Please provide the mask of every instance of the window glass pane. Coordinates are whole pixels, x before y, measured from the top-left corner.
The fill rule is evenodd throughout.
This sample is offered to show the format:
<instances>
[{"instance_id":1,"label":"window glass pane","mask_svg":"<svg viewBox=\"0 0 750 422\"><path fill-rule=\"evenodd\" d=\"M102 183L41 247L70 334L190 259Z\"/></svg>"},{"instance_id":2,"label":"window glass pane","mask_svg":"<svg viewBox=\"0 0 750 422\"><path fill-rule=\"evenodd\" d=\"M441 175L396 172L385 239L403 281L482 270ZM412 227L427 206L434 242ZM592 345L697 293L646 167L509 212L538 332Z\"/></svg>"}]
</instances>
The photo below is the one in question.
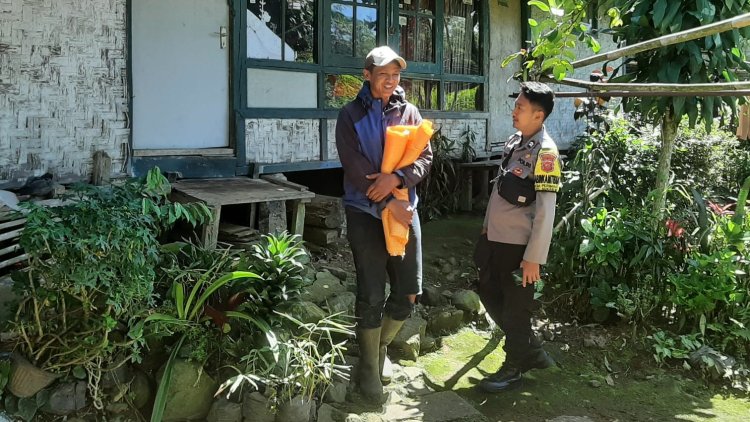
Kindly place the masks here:
<instances>
[{"instance_id":1,"label":"window glass pane","mask_svg":"<svg viewBox=\"0 0 750 422\"><path fill-rule=\"evenodd\" d=\"M353 6L335 3L331 3L331 45L330 47L333 53L342 55L351 56L353 52Z\"/></svg>"},{"instance_id":2,"label":"window glass pane","mask_svg":"<svg viewBox=\"0 0 750 422\"><path fill-rule=\"evenodd\" d=\"M294 50L295 54L294 60L298 62L314 63L315 33L314 20L315 0L287 0L288 7L286 13L285 40L287 44Z\"/></svg>"},{"instance_id":3,"label":"window glass pane","mask_svg":"<svg viewBox=\"0 0 750 422\"><path fill-rule=\"evenodd\" d=\"M420 110L439 110L438 91L439 82L437 81L413 79L402 79L400 84L406 93L406 99L417 106Z\"/></svg>"},{"instance_id":4,"label":"window glass pane","mask_svg":"<svg viewBox=\"0 0 750 422\"><path fill-rule=\"evenodd\" d=\"M326 107L335 109L340 108L355 98L362 86L364 80L362 75L336 75L330 74L326 76L326 84L325 88L326 94Z\"/></svg>"},{"instance_id":5,"label":"window glass pane","mask_svg":"<svg viewBox=\"0 0 750 422\"><path fill-rule=\"evenodd\" d=\"M445 84L445 105L444 109L448 111L481 111L483 108L483 84L466 82L449 82Z\"/></svg>"},{"instance_id":6,"label":"window glass pane","mask_svg":"<svg viewBox=\"0 0 750 422\"><path fill-rule=\"evenodd\" d=\"M252 58L282 60L282 42L281 33L282 29L281 16L282 1L257 1L249 0L247 14L247 57ZM284 45L285 52L293 61L293 50L288 45Z\"/></svg>"},{"instance_id":7,"label":"window glass pane","mask_svg":"<svg viewBox=\"0 0 750 422\"><path fill-rule=\"evenodd\" d=\"M399 8L402 10L413 11L417 11L421 13L425 13L434 14L435 10L435 0L399 0Z\"/></svg>"},{"instance_id":8,"label":"window glass pane","mask_svg":"<svg viewBox=\"0 0 750 422\"><path fill-rule=\"evenodd\" d=\"M283 71L266 69L247 68L247 100L249 108L318 108L317 80L319 76L315 73Z\"/></svg>"},{"instance_id":9,"label":"window glass pane","mask_svg":"<svg viewBox=\"0 0 750 422\"><path fill-rule=\"evenodd\" d=\"M365 57L369 51L376 47L376 37L377 11L375 8L365 7L357 7L356 34L357 34L356 43L356 57Z\"/></svg>"},{"instance_id":10,"label":"window glass pane","mask_svg":"<svg viewBox=\"0 0 750 422\"><path fill-rule=\"evenodd\" d=\"M400 36L399 53L407 61L415 61L415 50L416 28L416 18L412 16L404 16L399 16Z\"/></svg>"},{"instance_id":11,"label":"window glass pane","mask_svg":"<svg viewBox=\"0 0 750 422\"><path fill-rule=\"evenodd\" d=\"M464 4L464 0L446 0L445 5L444 37L443 41L444 59L444 72L455 74L480 74L479 23L479 15L480 5L478 0L474 0L471 4Z\"/></svg>"},{"instance_id":12,"label":"window glass pane","mask_svg":"<svg viewBox=\"0 0 750 422\"><path fill-rule=\"evenodd\" d=\"M416 61L427 62L435 62L435 59L433 45L434 36L433 23L433 19L419 17L418 20L419 25L418 28L418 33L415 57Z\"/></svg>"}]
</instances>

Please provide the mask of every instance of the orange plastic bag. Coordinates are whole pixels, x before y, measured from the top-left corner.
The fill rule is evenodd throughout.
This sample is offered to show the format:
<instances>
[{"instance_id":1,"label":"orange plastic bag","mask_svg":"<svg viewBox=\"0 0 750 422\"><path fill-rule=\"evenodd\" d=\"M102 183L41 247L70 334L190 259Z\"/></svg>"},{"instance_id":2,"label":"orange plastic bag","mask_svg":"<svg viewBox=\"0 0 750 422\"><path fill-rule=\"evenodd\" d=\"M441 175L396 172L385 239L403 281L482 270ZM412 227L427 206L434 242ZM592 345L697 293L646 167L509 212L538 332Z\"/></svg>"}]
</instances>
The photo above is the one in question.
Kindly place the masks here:
<instances>
[{"instance_id":1,"label":"orange plastic bag","mask_svg":"<svg viewBox=\"0 0 750 422\"><path fill-rule=\"evenodd\" d=\"M420 126L394 126L387 128L383 159L381 166L381 173L390 174L395 170L412 164L419 156L427 145L434 131L430 121L424 120ZM394 256L404 256L409 234L409 228L396 220L388 209L384 209L381 216L383 223L386 245L389 255ZM394 189L392 193L395 199L408 201L408 189Z\"/></svg>"}]
</instances>

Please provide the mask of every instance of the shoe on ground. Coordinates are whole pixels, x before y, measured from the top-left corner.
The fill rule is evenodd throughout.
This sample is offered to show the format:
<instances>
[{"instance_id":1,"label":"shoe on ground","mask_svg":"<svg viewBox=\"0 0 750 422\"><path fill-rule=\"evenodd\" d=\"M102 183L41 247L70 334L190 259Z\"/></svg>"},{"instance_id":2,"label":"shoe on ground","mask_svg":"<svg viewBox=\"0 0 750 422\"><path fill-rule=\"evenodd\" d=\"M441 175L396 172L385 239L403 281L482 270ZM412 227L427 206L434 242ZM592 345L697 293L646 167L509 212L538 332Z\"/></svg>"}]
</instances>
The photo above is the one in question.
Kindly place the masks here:
<instances>
[{"instance_id":1,"label":"shoe on ground","mask_svg":"<svg viewBox=\"0 0 750 422\"><path fill-rule=\"evenodd\" d=\"M553 359L546 351L542 350L534 359L529 361L522 365L523 372L533 369L546 369L557 365L554 359Z\"/></svg>"},{"instance_id":2,"label":"shoe on ground","mask_svg":"<svg viewBox=\"0 0 750 422\"><path fill-rule=\"evenodd\" d=\"M489 393L496 393L508 390L518 386L522 377L522 372L516 368L507 366L503 366L495 373L485 378L480 382L479 387L482 391Z\"/></svg>"}]
</instances>

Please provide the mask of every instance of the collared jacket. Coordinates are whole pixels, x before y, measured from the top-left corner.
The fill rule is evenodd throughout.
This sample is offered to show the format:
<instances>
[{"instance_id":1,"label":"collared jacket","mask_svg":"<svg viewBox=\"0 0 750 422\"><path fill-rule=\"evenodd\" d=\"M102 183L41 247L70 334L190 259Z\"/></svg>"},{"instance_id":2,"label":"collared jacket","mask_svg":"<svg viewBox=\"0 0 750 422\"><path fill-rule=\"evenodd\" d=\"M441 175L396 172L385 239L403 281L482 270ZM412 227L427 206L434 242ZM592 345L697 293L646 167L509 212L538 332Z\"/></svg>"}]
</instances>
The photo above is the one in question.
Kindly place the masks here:
<instances>
[{"instance_id":1,"label":"collared jacket","mask_svg":"<svg viewBox=\"0 0 750 422\"><path fill-rule=\"evenodd\" d=\"M379 203L374 203L367 198L366 191L373 182L364 177L369 174L379 173L382 159L386 128L395 125L420 125L422 118L417 107L406 101L404 90L398 86L384 108L381 99L372 98L369 82L365 81L356 98L341 109L336 126L336 144L338 153L344 172L344 193L343 200L345 205L354 207L379 218L383 208L392 197L388 197ZM408 187L410 204L416 208L418 200L415 187L428 173L432 160L431 148L429 143L418 159L412 164L395 172L401 177L404 187Z\"/></svg>"},{"instance_id":2,"label":"collared jacket","mask_svg":"<svg viewBox=\"0 0 750 422\"><path fill-rule=\"evenodd\" d=\"M555 211L556 197L560 187L561 167L558 150L554 141L543 126L540 131L525 141L519 131L511 136L505 146L503 154L503 163L510 153L506 168L500 170L511 172L519 178L529 178L534 181L536 196L535 202L528 206L517 206L510 203L500 196L497 191L497 179L492 191L485 216L484 226L487 230L488 240L507 244L526 245L524 260L540 264L546 264L552 234Z\"/></svg>"}]
</instances>

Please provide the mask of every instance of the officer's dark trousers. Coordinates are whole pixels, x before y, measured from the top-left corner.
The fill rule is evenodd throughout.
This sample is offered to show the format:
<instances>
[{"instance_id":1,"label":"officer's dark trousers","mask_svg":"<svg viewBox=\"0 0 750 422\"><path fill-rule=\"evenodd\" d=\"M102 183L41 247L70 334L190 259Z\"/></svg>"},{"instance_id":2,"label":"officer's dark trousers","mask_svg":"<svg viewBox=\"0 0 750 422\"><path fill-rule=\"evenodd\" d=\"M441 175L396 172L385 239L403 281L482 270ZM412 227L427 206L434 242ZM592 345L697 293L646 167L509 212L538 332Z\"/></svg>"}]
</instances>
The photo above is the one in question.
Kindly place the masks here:
<instances>
[{"instance_id":1,"label":"officer's dark trousers","mask_svg":"<svg viewBox=\"0 0 750 422\"><path fill-rule=\"evenodd\" d=\"M489 314L505 333L505 340L506 364L524 371L530 368L543 353L540 344L533 335L531 325L531 316L538 304L534 299L534 285L522 286L513 279L512 272L520 267L526 246L487 241L487 236L483 235L478 242L475 254L475 262L479 268L479 294L482 302Z\"/></svg>"},{"instance_id":2,"label":"officer's dark trousers","mask_svg":"<svg viewBox=\"0 0 750 422\"><path fill-rule=\"evenodd\" d=\"M350 207L346 207L347 229L347 236L353 255L357 278L357 296L355 310L359 328L366 329L380 327L384 313L394 320L402 321L408 318L413 308L409 295L421 294L422 272L421 229L418 214L414 214L404 257L392 257L388 254L385 243L382 221L366 213ZM390 282L390 295L386 298L385 292L386 282L386 273Z\"/></svg>"}]
</instances>

